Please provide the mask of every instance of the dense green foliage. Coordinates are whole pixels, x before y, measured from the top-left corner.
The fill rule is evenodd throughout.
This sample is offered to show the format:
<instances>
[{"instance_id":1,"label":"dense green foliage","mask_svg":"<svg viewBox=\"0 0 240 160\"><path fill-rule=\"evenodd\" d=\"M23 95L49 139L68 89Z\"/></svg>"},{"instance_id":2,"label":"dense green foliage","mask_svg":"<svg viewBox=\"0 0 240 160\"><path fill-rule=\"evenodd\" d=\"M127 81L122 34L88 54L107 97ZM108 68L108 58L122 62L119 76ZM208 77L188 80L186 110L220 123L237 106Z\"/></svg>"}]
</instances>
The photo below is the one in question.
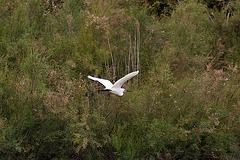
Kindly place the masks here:
<instances>
[{"instance_id":1,"label":"dense green foliage","mask_svg":"<svg viewBox=\"0 0 240 160\"><path fill-rule=\"evenodd\" d=\"M240 0L221 1L195 0L184 1L178 0L163 1L155 0L108 0L65 0L42 1L30 0L1 0L0 5L0 144L0 159L132 159L240 159L240 70ZM87 75L99 76L114 81L127 73L140 69L140 74L132 80L125 84L124 88L133 90L122 97L104 92L96 92L102 85L87 79Z\"/></svg>"}]
</instances>

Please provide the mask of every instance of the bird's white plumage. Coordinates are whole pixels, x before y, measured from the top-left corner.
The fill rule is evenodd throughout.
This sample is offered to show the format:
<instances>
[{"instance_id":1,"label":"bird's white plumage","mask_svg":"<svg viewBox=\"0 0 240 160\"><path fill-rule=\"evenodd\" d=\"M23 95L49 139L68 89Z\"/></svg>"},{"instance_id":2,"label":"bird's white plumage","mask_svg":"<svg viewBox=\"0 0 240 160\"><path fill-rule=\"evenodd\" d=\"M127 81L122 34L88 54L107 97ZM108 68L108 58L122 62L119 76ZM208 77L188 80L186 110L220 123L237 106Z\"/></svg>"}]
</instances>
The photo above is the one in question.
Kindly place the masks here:
<instances>
[{"instance_id":1,"label":"bird's white plumage","mask_svg":"<svg viewBox=\"0 0 240 160\"><path fill-rule=\"evenodd\" d=\"M93 80L96 81L97 81L104 85L106 89L109 89L113 87L113 84L108 80L99 78L93 77L89 75L88 74L88 78Z\"/></svg>"},{"instance_id":2,"label":"bird's white plumage","mask_svg":"<svg viewBox=\"0 0 240 160\"><path fill-rule=\"evenodd\" d=\"M140 72L138 71L134 71L136 72L132 72L126 75L114 83L113 87L116 88L121 88L122 85L128 80L132 78L138 74Z\"/></svg>"},{"instance_id":3,"label":"bird's white plumage","mask_svg":"<svg viewBox=\"0 0 240 160\"><path fill-rule=\"evenodd\" d=\"M103 90L110 90L110 92L118 95L121 96L123 95L123 92L127 91L123 88L121 88L124 83L128 80L132 78L138 74L140 72L138 71L134 71L136 72L132 72L126 75L117 81L113 84L108 80L94 77L90 76L88 76L88 78L99 82L105 86L105 89Z\"/></svg>"}]
</instances>

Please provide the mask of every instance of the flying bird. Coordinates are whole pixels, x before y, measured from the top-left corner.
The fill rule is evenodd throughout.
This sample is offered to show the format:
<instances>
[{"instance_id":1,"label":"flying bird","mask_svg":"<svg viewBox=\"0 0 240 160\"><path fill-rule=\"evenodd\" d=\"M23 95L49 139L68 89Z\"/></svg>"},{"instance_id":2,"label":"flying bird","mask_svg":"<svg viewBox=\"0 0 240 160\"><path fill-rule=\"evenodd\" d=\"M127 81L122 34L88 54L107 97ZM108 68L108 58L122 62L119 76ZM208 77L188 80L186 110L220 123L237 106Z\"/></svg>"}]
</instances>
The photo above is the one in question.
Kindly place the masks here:
<instances>
[{"instance_id":1,"label":"flying bird","mask_svg":"<svg viewBox=\"0 0 240 160\"><path fill-rule=\"evenodd\" d=\"M132 72L126 75L117 81L113 84L108 80L99 78L93 77L89 75L88 74L88 78L99 82L105 86L105 89L101 90L102 91L108 91L112 93L119 95L117 96L122 96L124 92L127 92L127 90L123 88L121 88L124 83L128 80L132 78L138 74L139 72L140 71L136 71Z\"/></svg>"}]
</instances>

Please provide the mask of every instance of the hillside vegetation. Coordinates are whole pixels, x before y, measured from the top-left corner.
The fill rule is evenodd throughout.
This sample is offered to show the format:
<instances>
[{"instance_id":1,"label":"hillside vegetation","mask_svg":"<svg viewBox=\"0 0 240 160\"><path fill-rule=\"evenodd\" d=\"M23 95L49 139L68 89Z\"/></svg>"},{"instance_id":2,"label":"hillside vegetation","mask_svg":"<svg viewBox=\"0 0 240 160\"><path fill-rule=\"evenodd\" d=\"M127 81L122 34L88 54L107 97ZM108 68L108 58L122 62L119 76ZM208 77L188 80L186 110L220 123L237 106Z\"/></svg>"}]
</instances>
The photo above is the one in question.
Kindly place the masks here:
<instances>
[{"instance_id":1,"label":"hillside vegetation","mask_svg":"<svg viewBox=\"0 0 240 160\"><path fill-rule=\"evenodd\" d=\"M0 5L0 153L0 159L37 159L41 160L50 159L91 159L118 160L148 159L240 159L240 19L240 0L124 0L1 0ZM87 78L88 75L109 79L113 82L130 72L140 70L140 74L122 86L132 91L126 93L121 97L105 92L97 92L98 89L104 89L102 85Z\"/></svg>"}]
</instances>

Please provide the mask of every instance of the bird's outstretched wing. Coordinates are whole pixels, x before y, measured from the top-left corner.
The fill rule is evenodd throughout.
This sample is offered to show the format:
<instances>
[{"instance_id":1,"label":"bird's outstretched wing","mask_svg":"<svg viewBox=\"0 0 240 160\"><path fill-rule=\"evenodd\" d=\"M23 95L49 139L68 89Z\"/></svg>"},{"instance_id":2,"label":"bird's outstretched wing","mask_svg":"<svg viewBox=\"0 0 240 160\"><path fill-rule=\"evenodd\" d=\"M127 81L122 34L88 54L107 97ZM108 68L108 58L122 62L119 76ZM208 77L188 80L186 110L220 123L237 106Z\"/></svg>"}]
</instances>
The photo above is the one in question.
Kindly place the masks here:
<instances>
[{"instance_id":1,"label":"bird's outstretched wing","mask_svg":"<svg viewBox=\"0 0 240 160\"><path fill-rule=\"evenodd\" d=\"M113 84L108 80L99 78L93 77L89 75L88 74L88 78L93 80L96 81L100 82L102 84L108 89L112 88Z\"/></svg>"},{"instance_id":2,"label":"bird's outstretched wing","mask_svg":"<svg viewBox=\"0 0 240 160\"><path fill-rule=\"evenodd\" d=\"M132 72L126 75L117 81L116 81L112 87L115 88L121 88L122 85L128 80L132 78L138 74L139 72L140 71L136 71Z\"/></svg>"}]
</instances>

